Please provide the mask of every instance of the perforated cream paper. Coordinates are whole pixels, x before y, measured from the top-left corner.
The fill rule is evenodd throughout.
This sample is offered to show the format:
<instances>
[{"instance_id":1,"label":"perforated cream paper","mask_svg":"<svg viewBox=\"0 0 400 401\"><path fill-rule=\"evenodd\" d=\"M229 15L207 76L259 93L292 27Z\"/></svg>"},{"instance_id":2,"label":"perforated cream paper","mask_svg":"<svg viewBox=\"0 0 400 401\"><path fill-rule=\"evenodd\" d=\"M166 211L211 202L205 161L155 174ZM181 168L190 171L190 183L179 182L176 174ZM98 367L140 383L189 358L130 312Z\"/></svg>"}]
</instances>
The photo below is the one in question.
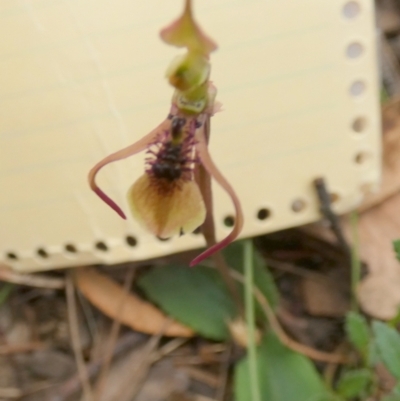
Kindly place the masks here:
<instances>
[{"instance_id":1,"label":"perforated cream paper","mask_svg":"<svg viewBox=\"0 0 400 401\"><path fill-rule=\"evenodd\" d=\"M2 261L21 271L34 271L68 266L141 260L204 246L201 236L190 234L162 242L145 232L130 218L125 222L96 197L87 186L87 172L100 158L135 141L161 122L168 112L172 90L164 78L166 66L179 51L162 43L158 35L159 30L178 16L184 6L181 0L11 0L0 2L0 237L0 248ZM338 212L348 211L357 205L366 190L376 187L379 179L380 148L373 2L368 0L196 0L194 4L195 15L207 33L219 43L219 50L212 54L212 79L218 88L218 100L224 104L224 111L213 116L210 151L216 163L235 188L242 202L245 216L244 237L307 223L320 219L317 199L311 181L323 176L337 199L334 205ZM128 188L144 170L142 155L107 166L98 177L99 185L127 210L125 195ZM214 184L216 226L219 238L227 235L233 207L225 194Z\"/></svg>"}]
</instances>

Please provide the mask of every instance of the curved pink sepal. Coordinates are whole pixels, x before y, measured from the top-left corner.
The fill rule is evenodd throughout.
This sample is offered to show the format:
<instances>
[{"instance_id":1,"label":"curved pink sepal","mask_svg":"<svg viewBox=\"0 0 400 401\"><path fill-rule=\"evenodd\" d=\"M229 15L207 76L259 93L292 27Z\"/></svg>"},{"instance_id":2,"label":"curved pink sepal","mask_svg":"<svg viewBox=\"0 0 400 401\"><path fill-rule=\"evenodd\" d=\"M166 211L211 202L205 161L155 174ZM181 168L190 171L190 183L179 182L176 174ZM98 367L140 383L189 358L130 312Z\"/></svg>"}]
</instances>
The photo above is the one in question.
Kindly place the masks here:
<instances>
[{"instance_id":1,"label":"curved pink sepal","mask_svg":"<svg viewBox=\"0 0 400 401\"><path fill-rule=\"evenodd\" d=\"M236 239L242 229L244 220L240 202L234 190L218 169L212 160L208 150L204 132L204 123L203 126L197 131L196 136L197 141L196 148L197 151L202 164L207 171L228 194L233 202L235 210L235 224L230 234L221 241L206 250L191 261L190 266L192 267L201 262L213 254L221 250L234 240Z\"/></svg>"},{"instance_id":2,"label":"curved pink sepal","mask_svg":"<svg viewBox=\"0 0 400 401\"><path fill-rule=\"evenodd\" d=\"M126 220L127 218L126 216L120 207L109 197L98 187L95 187L93 190L99 197L102 200L108 205L121 217Z\"/></svg>"},{"instance_id":3,"label":"curved pink sepal","mask_svg":"<svg viewBox=\"0 0 400 401\"><path fill-rule=\"evenodd\" d=\"M112 162L126 158L146 149L155 139L157 135L162 133L166 130L169 130L171 122L168 118L158 126L142 138L133 144L127 147L109 155L96 164L90 171L88 177L89 184L92 190L108 205L120 216L126 220L126 216L120 207L107 195L98 187L95 181L96 175L103 167Z\"/></svg>"}]
</instances>

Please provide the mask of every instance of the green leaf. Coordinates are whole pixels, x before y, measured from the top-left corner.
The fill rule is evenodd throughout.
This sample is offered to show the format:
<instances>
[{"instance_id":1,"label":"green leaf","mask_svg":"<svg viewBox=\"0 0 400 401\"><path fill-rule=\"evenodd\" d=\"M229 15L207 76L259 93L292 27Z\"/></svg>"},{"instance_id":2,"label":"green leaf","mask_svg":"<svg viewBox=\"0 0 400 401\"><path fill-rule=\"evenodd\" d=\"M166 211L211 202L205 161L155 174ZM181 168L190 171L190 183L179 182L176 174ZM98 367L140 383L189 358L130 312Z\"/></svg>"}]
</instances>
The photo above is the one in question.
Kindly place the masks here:
<instances>
[{"instance_id":1,"label":"green leaf","mask_svg":"<svg viewBox=\"0 0 400 401\"><path fill-rule=\"evenodd\" d=\"M236 308L225 285L216 270L207 267L197 266L193 268L180 265L168 265L154 268L139 278L138 285L145 293L149 299L160 306L160 308L179 321L187 325L203 336L216 340L227 340L230 336L226 322L235 316Z\"/></svg>"},{"instance_id":2,"label":"green leaf","mask_svg":"<svg viewBox=\"0 0 400 401\"><path fill-rule=\"evenodd\" d=\"M277 288L270 272L267 267L265 262L262 257L258 252L254 252L253 264L254 284L263 294L269 302L273 309L277 306L279 299L279 294ZM243 247L241 241L230 244L223 252L226 261L229 266L230 267L243 274ZM259 306L257 301L257 315L265 317L260 306Z\"/></svg>"},{"instance_id":3,"label":"green leaf","mask_svg":"<svg viewBox=\"0 0 400 401\"><path fill-rule=\"evenodd\" d=\"M397 259L400 261L400 239L398 240L393 241L393 247L396 254Z\"/></svg>"},{"instance_id":4,"label":"green leaf","mask_svg":"<svg viewBox=\"0 0 400 401\"><path fill-rule=\"evenodd\" d=\"M331 400L332 398L322 381L314 366L309 359L283 346L273 333L269 333L263 339L261 344L257 349L257 364L259 377L260 389L262 401L320 401ZM248 361L246 357L236 365L235 370L234 385L236 397L236 401L251 401L251 396Z\"/></svg>"},{"instance_id":5,"label":"green leaf","mask_svg":"<svg viewBox=\"0 0 400 401\"><path fill-rule=\"evenodd\" d=\"M398 379L400 379L400 334L393 328L382 322L378 321L374 321L372 324L372 327L375 338L375 342L377 345L379 353L383 362L389 371Z\"/></svg>"},{"instance_id":6,"label":"green leaf","mask_svg":"<svg viewBox=\"0 0 400 401\"><path fill-rule=\"evenodd\" d=\"M365 317L358 313L354 312L348 312L346 316L346 321L345 326L346 332L348 337L351 342L365 358L368 353L369 345L371 336L367 321L366 321Z\"/></svg>"},{"instance_id":7,"label":"green leaf","mask_svg":"<svg viewBox=\"0 0 400 401\"><path fill-rule=\"evenodd\" d=\"M398 381L392 390L392 393L395 395L400 396L400 384Z\"/></svg>"},{"instance_id":8,"label":"green leaf","mask_svg":"<svg viewBox=\"0 0 400 401\"><path fill-rule=\"evenodd\" d=\"M185 266L168 265L156 268L145 274L138 280L138 285L146 294L148 298L173 317L192 328L201 335L217 340L224 340L230 337L226 322L235 316L235 306L218 272L211 268L199 266L192 268ZM260 255L254 252L254 283L269 301L272 307L276 306L278 302L278 292L272 277ZM243 245L237 241L224 250L224 255L229 266L243 274ZM256 311L259 318L266 319L259 304L256 302ZM242 292L244 287L238 283L238 287Z\"/></svg>"},{"instance_id":9,"label":"green leaf","mask_svg":"<svg viewBox=\"0 0 400 401\"><path fill-rule=\"evenodd\" d=\"M341 377L337 386L337 391L340 396L347 398L352 398L365 392L367 386L371 383L372 377L371 372L367 369L360 369L358 370L351 370L344 373Z\"/></svg>"},{"instance_id":10,"label":"green leaf","mask_svg":"<svg viewBox=\"0 0 400 401\"><path fill-rule=\"evenodd\" d=\"M376 366L377 364L381 362L381 358L378 347L375 341L370 341L370 342L366 359L367 366L372 367Z\"/></svg>"},{"instance_id":11,"label":"green leaf","mask_svg":"<svg viewBox=\"0 0 400 401\"><path fill-rule=\"evenodd\" d=\"M400 401L400 395L393 394L389 394L391 395L385 396L383 399L382 397L382 401Z\"/></svg>"}]
</instances>

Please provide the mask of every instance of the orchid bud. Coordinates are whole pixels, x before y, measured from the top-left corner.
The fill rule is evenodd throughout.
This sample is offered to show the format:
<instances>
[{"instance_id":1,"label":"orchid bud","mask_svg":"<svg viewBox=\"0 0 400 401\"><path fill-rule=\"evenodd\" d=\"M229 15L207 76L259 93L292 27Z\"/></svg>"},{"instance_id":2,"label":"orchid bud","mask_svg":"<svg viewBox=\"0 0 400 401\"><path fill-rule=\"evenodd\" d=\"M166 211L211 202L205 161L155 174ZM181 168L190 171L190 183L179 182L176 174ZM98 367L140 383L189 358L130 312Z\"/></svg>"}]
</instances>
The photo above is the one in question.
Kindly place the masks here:
<instances>
[{"instance_id":1,"label":"orchid bud","mask_svg":"<svg viewBox=\"0 0 400 401\"><path fill-rule=\"evenodd\" d=\"M198 54L190 53L186 53L186 54L175 57L168 68L166 74L170 84L178 90L184 92L190 91L198 87L206 82L209 76L210 70L210 65L207 59Z\"/></svg>"}]
</instances>

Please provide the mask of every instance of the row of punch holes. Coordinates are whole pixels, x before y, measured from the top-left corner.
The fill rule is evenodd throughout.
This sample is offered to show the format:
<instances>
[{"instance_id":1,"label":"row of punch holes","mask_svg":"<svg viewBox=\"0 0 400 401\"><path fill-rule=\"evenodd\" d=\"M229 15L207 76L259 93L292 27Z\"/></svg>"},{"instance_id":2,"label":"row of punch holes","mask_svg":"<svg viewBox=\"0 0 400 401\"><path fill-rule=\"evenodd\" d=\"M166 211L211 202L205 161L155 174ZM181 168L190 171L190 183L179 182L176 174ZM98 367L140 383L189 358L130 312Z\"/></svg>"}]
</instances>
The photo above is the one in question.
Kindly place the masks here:
<instances>
[{"instance_id":1,"label":"row of punch holes","mask_svg":"<svg viewBox=\"0 0 400 401\"><path fill-rule=\"evenodd\" d=\"M342 17L350 23L357 20L362 12L362 8L359 1L351 1L344 2L342 9ZM345 57L350 61L354 61L359 59L365 54L365 46L359 41L352 41L345 47ZM361 79L356 79L349 85L349 95L356 100L365 94L366 88L365 82ZM351 123L351 131L357 135L363 134L366 130L367 126L367 119L363 116L356 116ZM290 207L293 213L301 213L307 208L307 202L301 198L297 198L292 201ZM256 213L256 219L260 222L264 222L271 218L273 212L268 208L260 208ZM366 151L358 151L354 157L353 162L358 165L363 165L371 157ZM64 246L64 254L71 256L77 255L79 251L76 245L69 243ZM109 252L109 247L105 241L97 241L94 245L94 249L99 252ZM50 255L46 248L41 247L36 250L36 257L43 260L49 259ZM136 237L129 235L125 237L125 242L128 247L133 248L138 247L138 241ZM228 215L223 218L222 225L228 228L233 227L235 220L233 216ZM5 254L5 258L11 262L20 260L17 253L10 251ZM338 195L331 194L333 203L338 199ZM197 229L193 234L197 235L201 232ZM161 239L159 241L169 241Z\"/></svg>"},{"instance_id":2,"label":"row of punch holes","mask_svg":"<svg viewBox=\"0 0 400 401\"><path fill-rule=\"evenodd\" d=\"M269 208L260 208L256 213L256 219L261 222L267 220L271 217L272 213ZM78 247L72 243L67 243L63 248L64 254L71 257L79 253ZM99 240L94 243L94 250L97 252L108 252L110 249L106 241ZM38 247L35 253L36 258L43 260L49 259L51 255L49 251L47 251L45 247ZM127 235L124 239L126 246L130 248L136 248L139 244L138 238L132 235ZM305 206L305 202L297 198L291 205L292 210L297 213L303 210ZM13 251L10 251L5 253L5 259L11 262L17 262L20 258L17 253ZM235 221L233 216L228 215L223 218L223 226L229 228L233 226ZM200 230L198 229L193 232L193 235L200 235ZM158 239L163 242L169 239Z\"/></svg>"}]
</instances>

